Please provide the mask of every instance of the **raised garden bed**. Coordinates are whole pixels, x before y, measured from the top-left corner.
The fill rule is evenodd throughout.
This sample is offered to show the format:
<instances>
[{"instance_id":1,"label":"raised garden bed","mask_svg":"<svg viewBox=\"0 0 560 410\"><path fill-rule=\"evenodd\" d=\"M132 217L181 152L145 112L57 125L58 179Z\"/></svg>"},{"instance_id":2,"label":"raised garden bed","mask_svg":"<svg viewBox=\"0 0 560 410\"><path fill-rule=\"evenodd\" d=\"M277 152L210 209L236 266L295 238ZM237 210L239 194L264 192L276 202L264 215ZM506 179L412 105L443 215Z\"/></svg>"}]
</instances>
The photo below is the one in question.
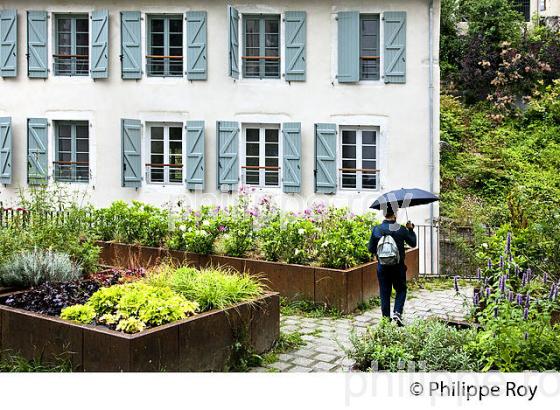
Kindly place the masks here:
<instances>
[{"instance_id":1,"label":"raised garden bed","mask_svg":"<svg viewBox=\"0 0 560 410\"><path fill-rule=\"evenodd\" d=\"M202 255L165 249L107 242L97 243L102 247L101 262L106 265L124 267L150 267L158 264L165 259L171 259L178 263L187 264L199 268L211 266L229 267L239 272L245 272L261 277L270 289L291 300L305 300L327 305L344 313L349 313L355 310L362 302L379 295L379 287L376 272L378 262L372 262L345 270L316 267L214 255ZM419 274L419 249L407 250L406 263L408 267L407 280L417 278Z\"/></svg>"},{"instance_id":2,"label":"raised garden bed","mask_svg":"<svg viewBox=\"0 0 560 410\"><path fill-rule=\"evenodd\" d=\"M253 301L239 304L223 310L215 310L199 314L180 321L150 329L131 335L96 326L81 325L58 318L0 305L0 350L4 355L18 353L28 360L39 359L47 363L62 359L70 360L74 371L99 372L183 371L192 372L225 371L229 366L233 350L237 343L242 343L244 347L257 354L270 350L279 336L279 295L274 293L269 293Z\"/></svg>"}]
</instances>

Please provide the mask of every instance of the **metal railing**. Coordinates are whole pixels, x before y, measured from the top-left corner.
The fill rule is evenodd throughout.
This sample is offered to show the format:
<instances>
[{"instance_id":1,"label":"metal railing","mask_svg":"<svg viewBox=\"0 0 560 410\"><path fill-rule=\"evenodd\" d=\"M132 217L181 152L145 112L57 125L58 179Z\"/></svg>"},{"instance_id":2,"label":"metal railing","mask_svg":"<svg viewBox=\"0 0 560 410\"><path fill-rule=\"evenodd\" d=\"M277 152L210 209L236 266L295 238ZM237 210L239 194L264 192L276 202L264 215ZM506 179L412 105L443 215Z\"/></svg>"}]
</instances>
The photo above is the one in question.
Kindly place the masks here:
<instances>
[{"instance_id":1,"label":"metal railing","mask_svg":"<svg viewBox=\"0 0 560 410\"><path fill-rule=\"evenodd\" d=\"M66 76L85 76L89 75L89 55L80 55L58 54L54 54L53 57L54 65L54 69L55 75Z\"/></svg>"},{"instance_id":2,"label":"metal railing","mask_svg":"<svg viewBox=\"0 0 560 410\"><path fill-rule=\"evenodd\" d=\"M90 179L91 173L88 162L55 161L53 162L54 170L54 178L56 181L67 182L88 182Z\"/></svg>"},{"instance_id":3,"label":"metal railing","mask_svg":"<svg viewBox=\"0 0 560 410\"><path fill-rule=\"evenodd\" d=\"M167 164L149 163L145 164L146 174L146 182L154 184L181 184L183 181L183 164Z\"/></svg>"},{"instance_id":4,"label":"metal railing","mask_svg":"<svg viewBox=\"0 0 560 410\"><path fill-rule=\"evenodd\" d=\"M183 56L173 56L151 55L146 55L146 71L149 76L170 77L179 77L183 76Z\"/></svg>"}]
</instances>

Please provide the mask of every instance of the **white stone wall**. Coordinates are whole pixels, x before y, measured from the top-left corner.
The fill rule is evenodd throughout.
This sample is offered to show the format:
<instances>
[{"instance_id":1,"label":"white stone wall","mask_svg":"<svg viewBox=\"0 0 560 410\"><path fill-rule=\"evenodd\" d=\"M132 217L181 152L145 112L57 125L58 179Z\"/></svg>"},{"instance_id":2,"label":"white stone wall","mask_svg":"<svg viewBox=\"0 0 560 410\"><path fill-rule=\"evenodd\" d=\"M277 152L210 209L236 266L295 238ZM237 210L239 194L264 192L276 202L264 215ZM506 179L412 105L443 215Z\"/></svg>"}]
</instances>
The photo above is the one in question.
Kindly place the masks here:
<instances>
[{"instance_id":1,"label":"white stone wall","mask_svg":"<svg viewBox=\"0 0 560 410\"><path fill-rule=\"evenodd\" d=\"M226 1L148 1L98 0L94 2L76 1L4 0L1 7L18 9L19 39L18 75L16 79L0 79L0 116L12 116L14 139L14 183L8 187L0 187L0 200L7 204L13 202L19 188L26 186L26 118L44 117L49 119L50 163L53 159L53 120L88 120L90 124L90 145L92 178L89 184L71 187L87 192L87 196L95 205L104 206L117 199L144 201L157 204L182 200L196 205L203 203L221 203L231 199L231 195L217 193L216 184L215 124L217 120L259 123L302 122L302 192L298 195L280 193L282 189L262 191L271 194L287 209L300 209L317 200L348 206L360 213L382 192L403 187L429 188L430 184L428 57L428 0L331 1L261 0L256 3L232 2L240 12L262 12L307 11L307 82L290 84L283 80L234 80L228 77L228 35ZM183 78L143 78L138 81L122 81L120 70L120 10L139 10L143 12L142 32L145 37L146 13L183 13L189 10L206 10L208 14L208 81L190 82ZM188 120L204 120L206 124L206 192L191 194L182 186L157 186L144 184L140 189L121 188L121 118L140 119L144 124L151 121L184 122ZM52 74L52 56L48 80L28 79L26 72L26 10L47 10L51 16L49 23L49 57L53 54L52 14L62 12L89 12L95 9L109 9L110 17L110 79L93 81L90 77L57 77ZM382 13L386 11L407 11L407 84L385 84L381 81L344 85L336 82L336 12L345 10L358 10L365 13ZM314 195L314 124L321 122L379 127L381 134L380 142L381 190L376 192L342 192L331 195ZM435 130L434 159L435 188L439 190L439 68L437 59L439 38L439 0L435 0L434 41L434 112ZM429 216L429 206L411 210L410 217L424 224ZM145 56L146 41L143 37L143 52Z\"/></svg>"}]
</instances>

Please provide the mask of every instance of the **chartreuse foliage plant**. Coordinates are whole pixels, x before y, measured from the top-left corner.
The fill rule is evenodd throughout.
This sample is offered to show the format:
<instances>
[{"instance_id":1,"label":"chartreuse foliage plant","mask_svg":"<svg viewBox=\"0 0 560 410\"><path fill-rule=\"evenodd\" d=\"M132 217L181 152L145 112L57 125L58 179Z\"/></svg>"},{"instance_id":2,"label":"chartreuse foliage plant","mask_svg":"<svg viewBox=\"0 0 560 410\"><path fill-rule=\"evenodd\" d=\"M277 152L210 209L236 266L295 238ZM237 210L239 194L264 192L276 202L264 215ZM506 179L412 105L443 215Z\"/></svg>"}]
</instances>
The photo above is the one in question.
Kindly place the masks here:
<instances>
[{"instance_id":1,"label":"chartreuse foliage plant","mask_svg":"<svg viewBox=\"0 0 560 410\"><path fill-rule=\"evenodd\" d=\"M88 324L94 321L127 333L137 333L148 327L154 327L180 320L194 314L198 309L198 303L189 300L167 287L156 287L140 282L124 284L101 289L92 295L86 304L73 306L63 309L61 314L61 318Z\"/></svg>"},{"instance_id":2,"label":"chartreuse foliage plant","mask_svg":"<svg viewBox=\"0 0 560 410\"><path fill-rule=\"evenodd\" d=\"M189 300L196 301L201 312L213 309L222 309L238 303L252 300L262 295L265 287L257 280L249 275L230 272L222 269L207 269L199 270L188 267L177 268L167 265L163 265L149 273L146 282L155 287L168 287Z\"/></svg>"}]
</instances>

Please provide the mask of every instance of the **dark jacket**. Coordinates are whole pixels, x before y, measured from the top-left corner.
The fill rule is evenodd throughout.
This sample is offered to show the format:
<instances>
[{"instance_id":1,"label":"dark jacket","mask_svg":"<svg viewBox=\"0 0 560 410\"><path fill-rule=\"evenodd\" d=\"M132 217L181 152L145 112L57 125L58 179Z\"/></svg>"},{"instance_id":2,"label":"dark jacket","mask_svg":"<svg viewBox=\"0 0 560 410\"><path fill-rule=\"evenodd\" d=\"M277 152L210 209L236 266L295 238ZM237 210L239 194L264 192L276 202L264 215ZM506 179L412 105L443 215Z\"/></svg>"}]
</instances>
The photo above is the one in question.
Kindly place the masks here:
<instances>
[{"instance_id":1,"label":"dark jacket","mask_svg":"<svg viewBox=\"0 0 560 410\"><path fill-rule=\"evenodd\" d=\"M374 227L372 233L368 246L369 251L373 254L376 254L379 240L386 234L390 234L396 242L399 251L401 264L404 264L405 256L405 243L414 249L417 245L417 238L413 229L409 229L397 223L385 220L381 224Z\"/></svg>"}]
</instances>

